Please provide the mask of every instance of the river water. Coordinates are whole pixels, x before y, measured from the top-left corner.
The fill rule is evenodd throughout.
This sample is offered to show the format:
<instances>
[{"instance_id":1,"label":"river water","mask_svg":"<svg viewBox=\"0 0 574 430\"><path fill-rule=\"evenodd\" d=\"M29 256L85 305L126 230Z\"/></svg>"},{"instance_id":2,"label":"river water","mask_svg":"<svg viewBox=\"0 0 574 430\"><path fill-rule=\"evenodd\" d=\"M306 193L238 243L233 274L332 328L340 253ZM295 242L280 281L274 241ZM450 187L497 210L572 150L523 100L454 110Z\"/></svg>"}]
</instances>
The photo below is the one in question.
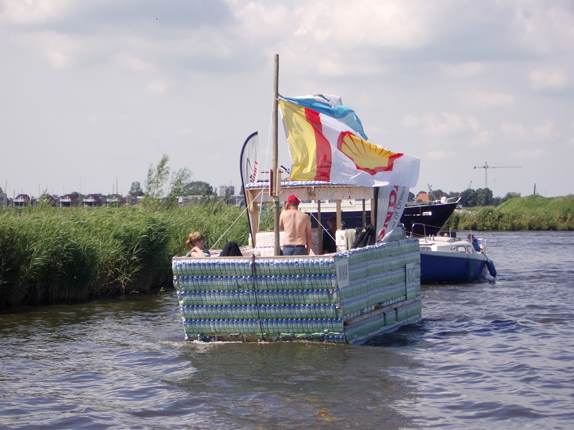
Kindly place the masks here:
<instances>
[{"instance_id":1,"label":"river water","mask_svg":"<svg viewBox=\"0 0 574 430\"><path fill-rule=\"evenodd\" d=\"M574 428L574 233L489 233L484 235L499 272L498 283L423 287L423 321L367 347L305 343L295 344L198 344L185 342L174 293L168 293L155 297L136 297L78 305L42 307L25 312L0 315L0 428L297 428L308 427L349 428L502 428Z\"/></svg>"}]
</instances>

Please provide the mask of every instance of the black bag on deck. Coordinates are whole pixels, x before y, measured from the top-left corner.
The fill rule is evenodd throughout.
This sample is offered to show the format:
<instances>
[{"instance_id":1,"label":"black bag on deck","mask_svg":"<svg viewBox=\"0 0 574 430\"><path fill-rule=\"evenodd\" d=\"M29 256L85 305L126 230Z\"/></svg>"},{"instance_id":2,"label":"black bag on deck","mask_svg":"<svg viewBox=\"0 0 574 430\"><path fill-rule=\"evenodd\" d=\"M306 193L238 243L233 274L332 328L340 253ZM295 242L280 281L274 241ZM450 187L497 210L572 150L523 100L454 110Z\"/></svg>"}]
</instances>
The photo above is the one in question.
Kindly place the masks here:
<instances>
[{"instance_id":1,"label":"black bag on deck","mask_svg":"<svg viewBox=\"0 0 574 430\"><path fill-rule=\"evenodd\" d=\"M371 224L364 229L357 233L355 240L352 246L353 249L375 244L376 240L376 233L375 229Z\"/></svg>"},{"instance_id":2,"label":"black bag on deck","mask_svg":"<svg viewBox=\"0 0 574 430\"><path fill-rule=\"evenodd\" d=\"M222 250L220 254L220 256L242 256L242 254L239 247L237 243L233 241L229 241L231 242L226 243Z\"/></svg>"}]
</instances>

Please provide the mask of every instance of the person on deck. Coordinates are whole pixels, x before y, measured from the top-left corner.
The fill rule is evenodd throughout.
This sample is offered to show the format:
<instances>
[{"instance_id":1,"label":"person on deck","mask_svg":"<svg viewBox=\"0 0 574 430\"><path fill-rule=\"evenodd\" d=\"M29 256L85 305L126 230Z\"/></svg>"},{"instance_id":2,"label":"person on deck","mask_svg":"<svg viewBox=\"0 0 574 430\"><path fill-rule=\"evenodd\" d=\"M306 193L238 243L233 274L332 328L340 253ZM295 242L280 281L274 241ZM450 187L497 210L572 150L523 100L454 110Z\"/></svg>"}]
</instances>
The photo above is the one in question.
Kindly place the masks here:
<instances>
[{"instance_id":1,"label":"person on deck","mask_svg":"<svg viewBox=\"0 0 574 430\"><path fill-rule=\"evenodd\" d=\"M190 249L186 255L188 257L201 258L210 256L209 250L205 249L205 240L203 235L200 232L197 231L190 233L185 243L187 248Z\"/></svg>"},{"instance_id":2,"label":"person on deck","mask_svg":"<svg viewBox=\"0 0 574 430\"><path fill-rule=\"evenodd\" d=\"M470 234L468 234L467 238L468 240L472 245L475 251L480 252L481 252L481 249L480 244L478 240L474 235Z\"/></svg>"},{"instance_id":3,"label":"person on deck","mask_svg":"<svg viewBox=\"0 0 574 430\"><path fill-rule=\"evenodd\" d=\"M288 197L285 208L281 213L279 223L280 230L285 231L284 242L282 248L283 255L307 255L311 252L312 244L312 239L311 224L309 216L299 210L300 201L294 194Z\"/></svg>"},{"instance_id":4,"label":"person on deck","mask_svg":"<svg viewBox=\"0 0 574 430\"><path fill-rule=\"evenodd\" d=\"M330 217L327 221L327 230L323 232L323 254L333 253L337 252L336 241L335 242L336 230L336 217Z\"/></svg>"}]
</instances>

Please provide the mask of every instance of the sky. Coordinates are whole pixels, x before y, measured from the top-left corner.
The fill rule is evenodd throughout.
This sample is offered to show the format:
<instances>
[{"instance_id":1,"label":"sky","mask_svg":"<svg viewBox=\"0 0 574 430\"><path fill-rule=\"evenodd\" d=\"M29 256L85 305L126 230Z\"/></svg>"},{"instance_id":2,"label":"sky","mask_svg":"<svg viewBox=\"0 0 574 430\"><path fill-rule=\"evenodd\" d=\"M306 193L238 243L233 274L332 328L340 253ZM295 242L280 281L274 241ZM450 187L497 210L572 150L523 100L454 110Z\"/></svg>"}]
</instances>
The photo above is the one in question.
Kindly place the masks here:
<instances>
[{"instance_id":1,"label":"sky","mask_svg":"<svg viewBox=\"0 0 574 430\"><path fill-rule=\"evenodd\" d=\"M359 115L371 142L421 159L421 173L416 190L439 189L450 191L484 187L484 170L472 168L478 165L517 166L521 168L488 170L488 186L499 196L511 191L530 195L536 182L538 192L548 196L574 193L574 1L362 0L299 1L183 0L0 0L0 186L10 194L23 192L35 195L44 190L58 194L75 190L87 193L127 192L132 181L144 182L148 167L167 153L172 170L188 167L194 180L204 180L215 186L239 183L239 154L243 140L256 129L267 144L271 121L273 53L280 54L280 93L287 96L323 93L340 95Z\"/></svg>"}]
</instances>

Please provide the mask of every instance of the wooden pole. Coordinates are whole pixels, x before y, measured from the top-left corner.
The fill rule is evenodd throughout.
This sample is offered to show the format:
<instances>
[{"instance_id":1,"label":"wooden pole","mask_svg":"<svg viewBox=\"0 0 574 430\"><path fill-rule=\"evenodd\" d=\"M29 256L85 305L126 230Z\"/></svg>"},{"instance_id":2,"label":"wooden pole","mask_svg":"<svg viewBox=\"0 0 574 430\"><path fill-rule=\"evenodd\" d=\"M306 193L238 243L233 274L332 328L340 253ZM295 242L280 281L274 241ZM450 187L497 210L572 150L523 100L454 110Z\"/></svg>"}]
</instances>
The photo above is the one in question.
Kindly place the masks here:
<instances>
[{"instance_id":1,"label":"wooden pole","mask_svg":"<svg viewBox=\"0 0 574 430\"><path fill-rule=\"evenodd\" d=\"M280 206L279 198L280 190L280 179L278 165L278 98L279 68L279 55L275 53L274 60L273 95L272 129L273 148L272 157L272 164L273 173L272 177L275 183L272 186L274 209L274 255L280 255L280 232L279 228Z\"/></svg>"},{"instance_id":2,"label":"wooden pole","mask_svg":"<svg viewBox=\"0 0 574 430\"><path fill-rule=\"evenodd\" d=\"M259 204L255 201L253 201L251 210L252 216L252 243L255 248L257 244L256 240L257 234L259 231L259 218L260 208Z\"/></svg>"},{"instance_id":3,"label":"wooden pole","mask_svg":"<svg viewBox=\"0 0 574 430\"><path fill-rule=\"evenodd\" d=\"M362 199L362 227L365 228L366 228L366 203L365 199Z\"/></svg>"},{"instance_id":4,"label":"wooden pole","mask_svg":"<svg viewBox=\"0 0 574 430\"><path fill-rule=\"evenodd\" d=\"M342 228L342 213L341 200L336 200L336 226L337 230L341 230Z\"/></svg>"},{"instance_id":5,"label":"wooden pole","mask_svg":"<svg viewBox=\"0 0 574 430\"><path fill-rule=\"evenodd\" d=\"M323 230L321 224L322 224L321 217L321 200L317 200L317 217L318 223L317 228L316 230L318 235L317 239L318 247L318 251L321 255L323 252Z\"/></svg>"}]
</instances>

